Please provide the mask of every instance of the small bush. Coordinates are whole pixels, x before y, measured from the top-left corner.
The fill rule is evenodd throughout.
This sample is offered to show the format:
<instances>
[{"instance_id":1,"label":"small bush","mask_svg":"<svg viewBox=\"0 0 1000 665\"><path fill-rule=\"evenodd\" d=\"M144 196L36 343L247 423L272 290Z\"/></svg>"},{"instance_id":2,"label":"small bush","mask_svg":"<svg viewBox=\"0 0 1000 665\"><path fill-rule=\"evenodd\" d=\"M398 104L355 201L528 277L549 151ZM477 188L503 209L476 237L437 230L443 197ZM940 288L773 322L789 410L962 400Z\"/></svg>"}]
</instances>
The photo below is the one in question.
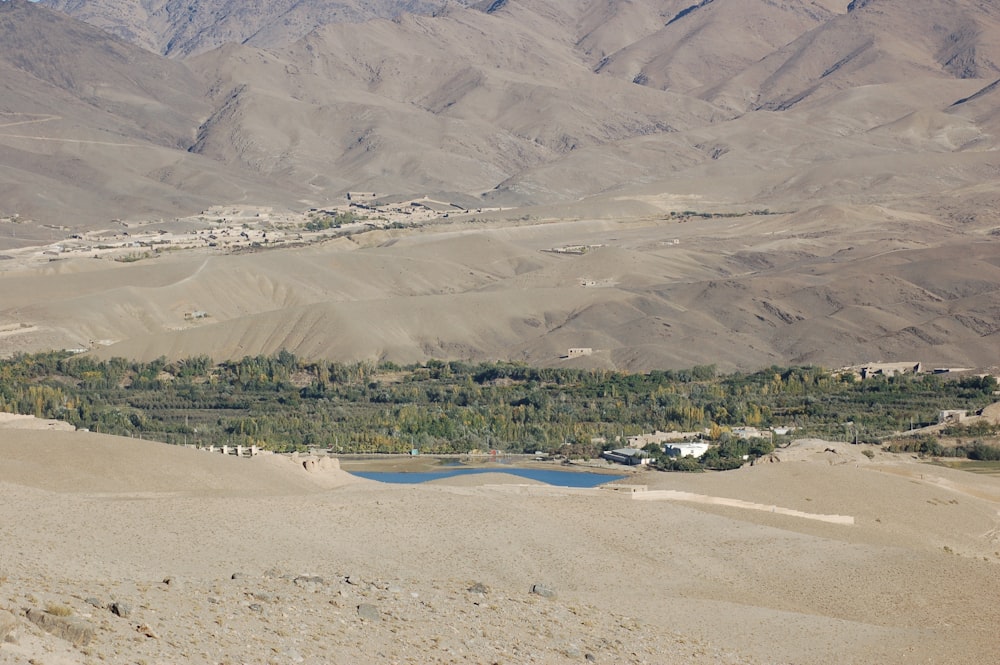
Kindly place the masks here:
<instances>
[{"instance_id":1,"label":"small bush","mask_svg":"<svg viewBox=\"0 0 1000 665\"><path fill-rule=\"evenodd\" d=\"M983 461L996 461L1000 460L1000 448L976 441L971 450L967 451L967 455L969 459Z\"/></svg>"},{"instance_id":2,"label":"small bush","mask_svg":"<svg viewBox=\"0 0 1000 665\"><path fill-rule=\"evenodd\" d=\"M944 450L940 444L936 437L928 435L919 435L897 439L887 444L884 448L887 452L897 453L910 452L914 452L923 455L940 456Z\"/></svg>"},{"instance_id":3,"label":"small bush","mask_svg":"<svg viewBox=\"0 0 1000 665\"><path fill-rule=\"evenodd\" d=\"M51 604L46 605L45 611L50 615L64 617L69 616L73 613L71 608L67 606L50 603Z\"/></svg>"}]
</instances>

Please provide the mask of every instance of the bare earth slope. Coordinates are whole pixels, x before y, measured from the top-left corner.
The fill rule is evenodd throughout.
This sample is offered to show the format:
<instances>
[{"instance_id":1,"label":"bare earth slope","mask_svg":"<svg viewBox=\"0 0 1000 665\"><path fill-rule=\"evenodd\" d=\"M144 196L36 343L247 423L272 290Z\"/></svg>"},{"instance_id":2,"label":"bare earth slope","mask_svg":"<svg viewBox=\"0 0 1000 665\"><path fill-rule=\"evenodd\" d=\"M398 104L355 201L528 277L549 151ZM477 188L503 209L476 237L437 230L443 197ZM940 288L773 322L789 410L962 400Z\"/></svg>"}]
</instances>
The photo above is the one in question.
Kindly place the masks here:
<instances>
[{"instance_id":1,"label":"bare earth slope","mask_svg":"<svg viewBox=\"0 0 1000 665\"><path fill-rule=\"evenodd\" d=\"M336 2L306 2L287 0L248 2L244 0L184 0L102 0L83 2L75 0L41 0L42 4L98 26L110 33L137 44L151 51L173 57L182 57L213 49L227 43L250 43L261 46L270 46L300 38L320 25L343 22L355 23L378 17L393 18L404 12L429 13L441 10L450 3L439 0L381 0L362 2L355 0ZM459 0L455 0L455 4L467 4Z\"/></svg>"},{"instance_id":2,"label":"bare earth slope","mask_svg":"<svg viewBox=\"0 0 1000 665\"><path fill-rule=\"evenodd\" d=\"M0 645L0 662L14 663L41 656L54 663L159 661L324 662L585 662L648 663L990 663L996 650L997 480L879 457L872 461L835 444L805 443L794 460L732 473L686 476L646 473L630 480L651 486L647 502L604 490L565 490L520 484L392 486L350 480L344 472L332 470L325 490L287 458L245 459L80 433L27 433L0 441L0 455L14 462L0 467L0 493L8 516L0 524L0 627L13 640ZM63 607L93 633L81 648L29 624L23 608ZM798 510L802 518L739 506L753 504ZM854 524L832 524L807 517L825 514L850 516ZM529 592L536 583L556 592L550 599Z\"/></svg>"},{"instance_id":3,"label":"bare earth slope","mask_svg":"<svg viewBox=\"0 0 1000 665\"><path fill-rule=\"evenodd\" d=\"M786 44L794 38L832 18L833 14L817 2L742 2L686 3L665 21L657 31L603 57L595 69L601 73L627 79L651 87L689 92L715 85L737 73Z\"/></svg>"},{"instance_id":4,"label":"bare earth slope","mask_svg":"<svg viewBox=\"0 0 1000 665\"><path fill-rule=\"evenodd\" d=\"M858 2L851 11L800 0L749 7L736 3L706 3L693 11L681 4L540 1L453 6L436 16L409 15L348 25L331 16L291 20L285 12L320 12L319 5L189 5L191 21L174 5L76 3L62 8L105 26L111 16L161 33L169 41L189 39L178 32L206 22L213 9L219 31L256 35L264 24L311 25L314 29L261 41L234 36L228 45L180 62L157 62L154 55L136 50L112 63L91 53L91 42L122 44L62 21L58 30L33 42L79 44L85 56L55 71L77 71L82 83L130 67L134 74L101 78L105 94L93 100L72 81L50 79L44 106L18 103L8 109L12 122L38 121L45 112L80 130L70 136L53 122L28 124L32 136L10 141L7 158L19 183L1 215L22 214L49 224L64 219L75 182L87 178L93 204L80 206L92 222L99 196L110 218L180 209L195 213L204 201L313 206L355 190L408 194L454 190L507 205L566 202L640 185L720 203L796 210L817 202L845 203L941 193L991 177L991 119L945 112L996 79L1000 22L990 6L954 0L941 12L934 3ZM98 142L81 134L121 133L119 126L64 100L67 94L105 111L118 109L108 99L125 99L145 112L142 126L151 131L149 110L165 103L157 82L135 88L129 81L175 80L184 82L183 96L169 95L173 115L165 119L175 151L127 159L126 141L108 141L98 156ZM13 66L11 81L50 57L9 34L4 52ZM54 14L22 0L4 3L17 25L55 24ZM44 168L48 195L32 199L31 178ZM88 150L79 164L52 149ZM44 100L43 91L31 89L12 98ZM430 5L407 5L383 11L428 10Z\"/></svg>"},{"instance_id":5,"label":"bare earth slope","mask_svg":"<svg viewBox=\"0 0 1000 665\"><path fill-rule=\"evenodd\" d=\"M218 109L200 128L194 152L266 175L288 177L314 185L316 194L331 197L348 189L394 192L448 191L483 192L531 167L592 146L607 146L635 136L658 135L711 122L722 115L706 102L668 92L660 92L608 77L597 77L560 35L545 32L546 22L520 20L503 12L492 14L467 9L436 18L406 16L396 21L372 21L361 26L331 25L281 49L224 48L189 61L193 69L210 82ZM565 199L568 188L562 182L538 192L522 192L520 201Z\"/></svg>"},{"instance_id":6,"label":"bare earth slope","mask_svg":"<svg viewBox=\"0 0 1000 665\"><path fill-rule=\"evenodd\" d=\"M280 200L280 189L187 152L194 139L199 120L211 110L197 79L186 66L161 58L82 23L21 0L0 3L0 80L4 91L0 114L0 163L2 167L0 217L21 216L20 236L4 227L4 245L16 245L38 239L61 239L39 229L39 223L77 229L129 215L176 215L223 200L239 200L250 191Z\"/></svg>"},{"instance_id":7,"label":"bare earth slope","mask_svg":"<svg viewBox=\"0 0 1000 665\"><path fill-rule=\"evenodd\" d=\"M971 221L955 229L929 215L869 206L823 207L795 214L692 219L658 215L631 221L584 219L515 226L506 223L447 226L422 232L364 233L351 242L239 255L193 252L126 264L108 260L68 259L31 269L0 272L2 342L9 351L91 347L100 357L175 358L206 354L219 360L287 349L301 356L348 361L382 358L404 363L439 358L524 360L539 365L586 365L637 370L714 363L724 368L755 368L776 363L855 364L881 358L921 361L927 364L987 367L995 364L1000 306L1000 255L986 225ZM544 251L575 244L594 246L582 255ZM563 358L571 347L592 347L593 356L568 360ZM208 315L196 320L185 315L197 310Z\"/></svg>"},{"instance_id":8,"label":"bare earth slope","mask_svg":"<svg viewBox=\"0 0 1000 665\"><path fill-rule=\"evenodd\" d=\"M999 25L995 8L963 0L935 3L874 0L844 8L801 0L768 4L758 12L730 3L627 3L548 0L454 6L436 16L403 15L356 24L330 23L267 47L230 44L180 61L161 58L35 4L15 0L1 4L4 84L12 93L2 108L0 246L6 249L0 304L0 353L65 347L147 358L205 353L220 359L287 348L303 355L345 359L508 358L555 365L570 347L594 348L594 355L571 362L632 369L714 362L726 368L807 362L829 365L887 358L980 367L995 365L998 316L996 95ZM326 245L236 256L208 250L171 254L134 265L65 257L60 243L80 229L105 228L118 216L161 230L159 218L227 202L298 210L333 205L350 189L401 195L451 191L474 211L432 228L370 233ZM751 14L763 21L750 43L734 38ZM583 256L544 252L571 245L591 246ZM726 65L696 54L726 54Z\"/></svg>"},{"instance_id":9,"label":"bare earth slope","mask_svg":"<svg viewBox=\"0 0 1000 665\"><path fill-rule=\"evenodd\" d=\"M738 105L741 96L743 108L786 109L819 92L903 80L912 77L924 79L959 78L994 78L1000 67L1000 41L997 36L1000 13L991 5L954 0L943 3L926 1L874 0L853 4L847 14L835 17L764 58L708 94L706 98Z\"/></svg>"}]
</instances>

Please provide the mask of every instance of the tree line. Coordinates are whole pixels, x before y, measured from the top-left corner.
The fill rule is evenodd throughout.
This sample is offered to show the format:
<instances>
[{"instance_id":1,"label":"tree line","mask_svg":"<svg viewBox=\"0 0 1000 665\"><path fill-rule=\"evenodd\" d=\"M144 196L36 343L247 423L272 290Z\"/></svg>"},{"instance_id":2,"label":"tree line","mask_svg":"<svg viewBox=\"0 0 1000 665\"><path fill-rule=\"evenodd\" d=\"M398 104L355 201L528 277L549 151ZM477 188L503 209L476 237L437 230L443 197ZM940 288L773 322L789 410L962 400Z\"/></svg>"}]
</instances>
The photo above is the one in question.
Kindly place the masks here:
<instances>
[{"instance_id":1,"label":"tree line","mask_svg":"<svg viewBox=\"0 0 1000 665\"><path fill-rule=\"evenodd\" d=\"M284 352L217 363L207 357L139 362L117 358L104 361L62 352L21 355L0 362L0 410L64 420L81 429L176 443L250 445L281 451L327 448L339 452L397 452L452 453L495 449L517 452L541 451L593 457L606 448L621 446L622 437L658 430L710 431L718 443L704 464L723 469L763 450L726 434L732 426L797 427L796 435L841 440L875 441L894 432L934 422L940 409L978 409L990 402L997 383L993 378L947 379L933 375L902 375L861 380L817 367L772 367L752 373L720 374L713 365L637 373L615 371L533 367L509 362L472 363L436 360L403 366L387 362L341 363L301 359Z\"/></svg>"}]
</instances>

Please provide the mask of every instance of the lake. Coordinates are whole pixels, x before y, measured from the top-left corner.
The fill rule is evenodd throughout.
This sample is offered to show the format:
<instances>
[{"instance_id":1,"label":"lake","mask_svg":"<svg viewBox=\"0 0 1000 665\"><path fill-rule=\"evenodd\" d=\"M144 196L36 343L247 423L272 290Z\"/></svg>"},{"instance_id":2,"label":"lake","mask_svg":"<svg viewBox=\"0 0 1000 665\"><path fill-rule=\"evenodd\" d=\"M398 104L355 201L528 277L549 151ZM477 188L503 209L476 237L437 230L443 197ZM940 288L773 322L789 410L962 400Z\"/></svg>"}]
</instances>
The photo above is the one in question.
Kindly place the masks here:
<instances>
[{"instance_id":1,"label":"lake","mask_svg":"<svg viewBox=\"0 0 1000 665\"><path fill-rule=\"evenodd\" d=\"M553 486L579 488L591 488L627 477L620 475L586 472L578 472L525 468L507 468L501 469L493 468L471 469L450 469L446 471L420 472L383 472L349 471L352 475L381 482L400 484L417 484L435 480L463 475L469 475L489 473L502 473L542 482Z\"/></svg>"}]
</instances>

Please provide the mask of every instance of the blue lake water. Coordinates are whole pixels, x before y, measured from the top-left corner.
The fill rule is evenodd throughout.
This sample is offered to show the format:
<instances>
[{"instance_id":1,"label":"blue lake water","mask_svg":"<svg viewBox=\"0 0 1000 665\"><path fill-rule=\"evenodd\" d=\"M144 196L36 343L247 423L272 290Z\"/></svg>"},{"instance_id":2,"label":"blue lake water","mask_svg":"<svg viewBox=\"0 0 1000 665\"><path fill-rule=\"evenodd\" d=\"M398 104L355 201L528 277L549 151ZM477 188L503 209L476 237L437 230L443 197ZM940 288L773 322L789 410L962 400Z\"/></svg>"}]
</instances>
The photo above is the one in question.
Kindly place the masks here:
<instances>
[{"instance_id":1,"label":"blue lake water","mask_svg":"<svg viewBox=\"0 0 1000 665\"><path fill-rule=\"evenodd\" d=\"M462 475L468 475L490 473L502 473L542 482L555 486L578 488L591 488L627 477L622 475L600 474L594 473L522 468L483 468L481 469L453 469L445 471L423 472L369 472L351 471L355 476L387 483L404 484L415 484Z\"/></svg>"}]
</instances>

